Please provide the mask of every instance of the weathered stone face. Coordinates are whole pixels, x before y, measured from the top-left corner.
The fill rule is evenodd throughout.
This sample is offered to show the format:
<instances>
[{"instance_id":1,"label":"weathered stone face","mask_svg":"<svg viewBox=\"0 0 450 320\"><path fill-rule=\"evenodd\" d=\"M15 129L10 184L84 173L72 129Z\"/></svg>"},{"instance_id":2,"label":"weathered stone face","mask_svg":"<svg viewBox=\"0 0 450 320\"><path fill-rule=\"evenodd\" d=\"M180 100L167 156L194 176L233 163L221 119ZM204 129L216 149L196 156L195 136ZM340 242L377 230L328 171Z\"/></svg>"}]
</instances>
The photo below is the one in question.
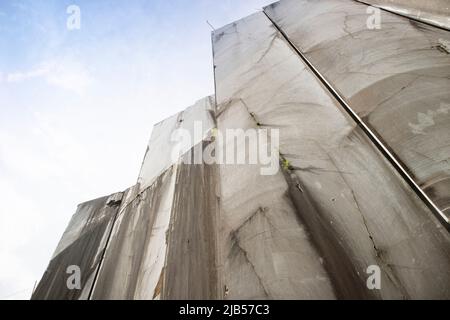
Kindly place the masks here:
<instances>
[{"instance_id":1,"label":"weathered stone face","mask_svg":"<svg viewBox=\"0 0 450 320\"><path fill-rule=\"evenodd\" d=\"M120 208L120 201L122 193L93 200L79 205L77 211L72 218L66 231L65 232L43 277L33 294L33 299L59 299L63 300L72 299L88 299L100 265L102 261L102 254L106 247L108 238L117 214ZM79 267L80 271L80 288L76 290L70 290L67 285L67 281L70 275L67 270L71 266Z\"/></svg>"},{"instance_id":2,"label":"weathered stone face","mask_svg":"<svg viewBox=\"0 0 450 320\"><path fill-rule=\"evenodd\" d=\"M450 299L450 240L447 221L450 191L449 178L450 55L441 48L449 40L447 31L383 11L380 29L367 29L367 5L345 0L299 1L283 0L259 12L214 31L212 35L216 95L198 101L194 106L157 124L152 134L136 185L124 192L80 205L67 229L33 298L86 299L440 299ZM247 142L219 138L228 129L278 131L276 150L280 169L268 175L261 174L262 163L250 163L252 148L245 148L241 163L190 161L207 151L239 147ZM180 128L194 136L181 150L179 158L172 158L172 136ZM82 273L82 289L73 291L66 287L68 265L78 265ZM389 149L420 188L418 192L381 147ZM273 151L274 140L266 139L257 147ZM201 130L196 129L195 122L202 123ZM422 191L432 200L423 199Z\"/></svg>"},{"instance_id":3,"label":"weathered stone face","mask_svg":"<svg viewBox=\"0 0 450 320\"><path fill-rule=\"evenodd\" d=\"M395 155L415 181L439 208L447 221L450 210L450 134L450 54L441 48L450 40L450 33L385 11L380 11L380 28L371 30L367 26L367 6L353 1L338 0L312 1L297 1L285 0L264 9L266 13L286 35L299 51L304 54L315 67L342 96L348 104L374 132Z\"/></svg>"}]
</instances>

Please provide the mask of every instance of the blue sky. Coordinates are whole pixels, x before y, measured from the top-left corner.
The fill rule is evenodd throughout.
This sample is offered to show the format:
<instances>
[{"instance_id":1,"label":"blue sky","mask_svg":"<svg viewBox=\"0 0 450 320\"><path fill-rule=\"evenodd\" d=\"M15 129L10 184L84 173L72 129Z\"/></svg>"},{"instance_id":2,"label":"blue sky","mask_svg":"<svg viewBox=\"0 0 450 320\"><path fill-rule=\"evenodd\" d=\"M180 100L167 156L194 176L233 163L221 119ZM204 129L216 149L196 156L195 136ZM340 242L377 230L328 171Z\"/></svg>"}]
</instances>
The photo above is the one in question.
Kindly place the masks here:
<instances>
[{"instance_id":1,"label":"blue sky","mask_svg":"<svg viewBox=\"0 0 450 320\"><path fill-rule=\"evenodd\" d=\"M2 203L0 210L0 299L28 299L35 281L39 281L60 238L78 203L125 189L135 183L153 124L192 104L197 100L212 93L214 89L212 67L210 28L206 19L216 28L255 12L272 1L256 0L237 0L157 1L131 0L125 1L103 0L69 1L1 0L0 5L0 191ZM78 5L81 11L81 30L68 30L66 26L68 15L65 11L69 5Z\"/></svg>"}]
</instances>

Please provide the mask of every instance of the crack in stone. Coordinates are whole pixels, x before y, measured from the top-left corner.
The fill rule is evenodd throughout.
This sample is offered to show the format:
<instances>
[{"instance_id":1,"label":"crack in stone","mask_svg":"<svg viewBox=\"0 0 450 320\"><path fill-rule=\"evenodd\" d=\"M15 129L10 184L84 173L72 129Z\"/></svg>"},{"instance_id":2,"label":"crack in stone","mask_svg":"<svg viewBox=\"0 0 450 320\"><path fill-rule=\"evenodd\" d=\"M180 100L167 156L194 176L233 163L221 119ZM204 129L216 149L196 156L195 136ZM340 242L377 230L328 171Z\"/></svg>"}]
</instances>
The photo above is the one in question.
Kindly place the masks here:
<instances>
[{"instance_id":1,"label":"crack in stone","mask_svg":"<svg viewBox=\"0 0 450 320\"><path fill-rule=\"evenodd\" d=\"M254 121L257 126L261 126L261 123L258 121L255 113L250 111L249 107L248 106L245 101L241 98L239 98L239 101L243 104L246 109L248 113Z\"/></svg>"},{"instance_id":2,"label":"crack in stone","mask_svg":"<svg viewBox=\"0 0 450 320\"><path fill-rule=\"evenodd\" d=\"M353 39L356 39L353 34L349 31L347 30L349 29L348 22L349 16L350 15L346 14L345 13L344 18L343 25L344 23L343 31Z\"/></svg>"},{"instance_id":3,"label":"crack in stone","mask_svg":"<svg viewBox=\"0 0 450 320\"><path fill-rule=\"evenodd\" d=\"M362 218L362 220L368 235L370 240L371 240L373 247L376 253L376 256L381 259L381 252L378 248L372 235L370 231L366 220L364 215L363 214L359 205L359 203L356 198L354 191L352 189L350 190L355 204Z\"/></svg>"},{"instance_id":4,"label":"crack in stone","mask_svg":"<svg viewBox=\"0 0 450 320\"><path fill-rule=\"evenodd\" d=\"M366 220L362 212L353 190L351 189L352 196L360 214L370 240L371 240L374 249L376 253L376 256L381 263L381 266L384 271L386 275L395 286L399 289L402 294L404 298L408 298L409 296L406 290L396 275L392 267L395 264L391 264L385 261L385 259L383 256L383 251L378 248L372 235L370 231Z\"/></svg>"},{"instance_id":5,"label":"crack in stone","mask_svg":"<svg viewBox=\"0 0 450 320\"><path fill-rule=\"evenodd\" d=\"M261 56L257 61L256 63L259 63L265 58L272 48L276 40L279 39L279 35L278 31L275 31L274 34L271 35L272 39L269 44L267 48L265 50Z\"/></svg>"},{"instance_id":6,"label":"crack in stone","mask_svg":"<svg viewBox=\"0 0 450 320\"><path fill-rule=\"evenodd\" d=\"M263 290L266 297L270 297L269 293L265 287L261 278L258 274L254 265L251 261L248 255L248 253L240 244L239 239L235 231L230 233L232 243L236 246L239 251L243 254L245 259L250 267L257 278L261 287Z\"/></svg>"},{"instance_id":7,"label":"crack in stone","mask_svg":"<svg viewBox=\"0 0 450 320\"><path fill-rule=\"evenodd\" d=\"M235 100L231 98L225 102L218 105L218 111L216 115L216 118L218 118L232 105L235 101Z\"/></svg>"},{"instance_id":8,"label":"crack in stone","mask_svg":"<svg viewBox=\"0 0 450 320\"><path fill-rule=\"evenodd\" d=\"M252 214L236 229L230 233L231 241L236 248L243 254L245 259L252 269L259 282L262 289L263 289L264 293L267 297L270 297L269 293L264 284L262 279L257 272L255 265L251 261L247 251L241 246L239 234L241 229L251 221L259 214L262 214L266 219L270 226L276 230L278 229L271 222L265 214L269 208L264 207L260 207Z\"/></svg>"},{"instance_id":9,"label":"crack in stone","mask_svg":"<svg viewBox=\"0 0 450 320\"><path fill-rule=\"evenodd\" d=\"M418 76L416 77L405 85L400 88L400 89L396 91L392 94L381 101L377 103L377 104L372 110L368 111L368 113L372 113L378 106L380 106L390 100L396 96L401 92L411 85L420 78L422 77L420 76Z\"/></svg>"}]
</instances>

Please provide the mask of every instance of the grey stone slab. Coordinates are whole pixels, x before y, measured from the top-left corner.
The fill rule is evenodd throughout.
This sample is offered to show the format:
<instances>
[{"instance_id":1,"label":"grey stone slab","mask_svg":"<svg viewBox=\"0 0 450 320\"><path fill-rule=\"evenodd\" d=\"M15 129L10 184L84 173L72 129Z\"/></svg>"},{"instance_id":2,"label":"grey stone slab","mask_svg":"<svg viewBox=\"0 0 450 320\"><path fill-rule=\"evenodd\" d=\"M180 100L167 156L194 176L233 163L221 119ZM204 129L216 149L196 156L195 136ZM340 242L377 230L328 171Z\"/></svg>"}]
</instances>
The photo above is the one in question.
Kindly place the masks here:
<instances>
[{"instance_id":1,"label":"grey stone slab","mask_svg":"<svg viewBox=\"0 0 450 320\"><path fill-rule=\"evenodd\" d=\"M284 165L284 180L278 174L270 178L263 177L247 166L228 169L223 165L220 169L222 237L231 239L222 250L224 279L230 297L265 297L267 292L277 292L272 297L280 298L292 289L297 297L309 292L314 296L330 297L326 290L311 290L320 287L302 288L299 282L280 282L286 278L276 271L281 270L300 280L313 264L313 252L298 260L286 258L288 250L283 249L285 268L273 269L277 246L268 244L272 241L278 245L283 241L270 236L269 228L294 228L281 234L300 238L286 243L300 251L310 241L304 226L309 232L327 271L320 279L331 282L337 298L449 298L450 252L448 234L435 217L322 84L312 73L263 13L258 13L215 31L213 37L216 90L219 129L235 125L245 127L250 125L280 130L280 150ZM381 290L369 290L366 285L367 267L378 264L382 275ZM336 21L328 21L310 42L341 32ZM269 234L267 242L245 240L257 235L259 231ZM329 17L339 14L338 7L328 6ZM303 15L318 11L312 6L315 1L308 4ZM293 219L294 213L298 215L299 222L284 219ZM236 238L236 229L244 233ZM287 8L282 14L290 14ZM275 287L266 286L268 282ZM246 118L247 124L241 122Z\"/></svg>"},{"instance_id":2,"label":"grey stone slab","mask_svg":"<svg viewBox=\"0 0 450 320\"><path fill-rule=\"evenodd\" d=\"M220 207L219 222L219 272L222 289L221 297L225 299L332 299L336 297L329 277L323 265L323 260L313 245L303 222L299 219L292 201L288 196L288 186L280 170L274 175L261 175L261 164L221 164L219 168L219 185L218 190ZM225 136L227 129L258 129L255 123L242 103L228 104L217 119L219 132ZM246 25L258 29L263 28L265 24L255 23L254 17L237 22L238 30ZM243 147L229 139L225 140L223 148ZM218 73L221 69L221 60L216 60ZM270 146L263 143L260 147L268 150ZM241 36L245 38L252 35L244 32ZM218 76L220 89L223 80ZM215 48L219 49L220 43L215 42ZM247 158L250 149L246 149Z\"/></svg>"},{"instance_id":3,"label":"grey stone slab","mask_svg":"<svg viewBox=\"0 0 450 320\"><path fill-rule=\"evenodd\" d=\"M111 199L121 199L123 193L117 193L108 197L104 197L86 202L79 205L76 212L72 217L53 255L52 259L59 254L80 237L80 235L88 230L90 230L91 226L96 224L105 218L106 211L101 211L105 206L116 207L120 203L109 203Z\"/></svg>"},{"instance_id":4,"label":"grey stone slab","mask_svg":"<svg viewBox=\"0 0 450 320\"><path fill-rule=\"evenodd\" d=\"M167 258L164 270L164 283L162 293L162 298L171 300L176 299L202 299L218 299L219 295L217 267L217 254L216 250L217 244L217 221L218 207L216 194L217 178L217 166L202 164L182 164L178 166L172 210L170 227L168 237ZM208 143L204 142L196 146L201 152Z\"/></svg>"},{"instance_id":5,"label":"grey stone slab","mask_svg":"<svg viewBox=\"0 0 450 320\"><path fill-rule=\"evenodd\" d=\"M217 30L212 34L218 106L210 96L156 125L153 131L136 185L126 191L81 204L66 230L42 279L33 295L33 299L323 299L350 298L379 299L403 298L450 299L450 236L411 188L304 62L265 15L260 12ZM365 29L367 6L351 1L330 0L312 1L299 0L278 3L265 9L295 44L320 70L367 123L400 158L424 189L445 212L448 200L448 128L449 66L446 48L448 33L386 12L382 12L382 30ZM214 147L217 155L246 144L245 139L237 141L226 138L228 129L257 130L279 130L279 147L259 140L258 149L275 151L275 161L281 165L273 175L262 175L263 164L249 164L251 146L245 148L246 163L191 164L197 154ZM82 290L67 290L68 265L79 265L82 273ZM173 133L184 128L193 139L183 145L179 157L172 157L174 146ZM381 289L371 291L366 284L368 267L374 265L381 269ZM421 3L412 1L408 10L417 9ZM435 8L430 4L419 8L432 12ZM197 135L194 124L198 121L202 126ZM395 0L396 5L404 6L403 0Z\"/></svg>"},{"instance_id":6,"label":"grey stone slab","mask_svg":"<svg viewBox=\"0 0 450 320\"><path fill-rule=\"evenodd\" d=\"M159 175L152 185L141 192L137 192L133 198L128 198L126 206L120 212L115 223L100 269L98 278L93 288L92 299L142 299L147 300L160 298L163 275L163 269L165 264L167 243L166 235L169 228L174 192L177 165L171 167Z\"/></svg>"},{"instance_id":7,"label":"grey stone slab","mask_svg":"<svg viewBox=\"0 0 450 320\"><path fill-rule=\"evenodd\" d=\"M364 0L365 3L382 8L387 10L432 24L441 27L443 27L450 30L450 0L372 0Z\"/></svg>"},{"instance_id":8,"label":"grey stone slab","mask_svg":"<svg viewBox=\"0 0 450 320\"><path fill-rule=\"evenodd\" d=\"M141 191L151 185L158 176L176 162L178 161L178 157L171 157L177 143L175 140L177 136L173 133L178 129L183 129L190 133L192 140L181 146L180 155L184 154L194 146L203 140L207 135L209 130L214 127L214 121L211 112L213 112L213 102L214 98L210 96L197 101L194 105L160 122L154 126L152 133L139 175L138 181ZM201 130L197 135L194 130L195 126L195 122L201 123Z\"/></svg>"},{"instance_id":9,"label":"grey stone slab","mask_svg":"<svg viewBox=\"0 0 450 320\"><path fill-rule=\"evenodd\" d=\"M450 55L446 47L450 40L450 33L385 11L381 11L381 29L367 29L367 6L358 2L345 0L299 1L284 0L265 8L265 12L283 31L299 51L303 53L316 68L339 93L351 107L396 156L415 181L441 210L445 219L448 221L450 205Z\"/></svg>"},{"instance_id":10,"label":"grey stone slab","mask_svg":"<svg viewBox=\"0 0 450 320\"><path fill-rule=\"evenodd\" d=\"M77 211L72 218L47 269L33 294L32 299L40 300L43 299L59 299L63 300L84 299L88 298L96 274L115 218L119 209L120 203L117 199L121 198L122 192L114 195L100 198L79 205ZM70 290L67 285L67 280L72 273L67 273L68 266L75 266L79 267L81 278L81 288ZM110 199L116 199L115 203L111 203Z\"/></svg>"}]
</instances>

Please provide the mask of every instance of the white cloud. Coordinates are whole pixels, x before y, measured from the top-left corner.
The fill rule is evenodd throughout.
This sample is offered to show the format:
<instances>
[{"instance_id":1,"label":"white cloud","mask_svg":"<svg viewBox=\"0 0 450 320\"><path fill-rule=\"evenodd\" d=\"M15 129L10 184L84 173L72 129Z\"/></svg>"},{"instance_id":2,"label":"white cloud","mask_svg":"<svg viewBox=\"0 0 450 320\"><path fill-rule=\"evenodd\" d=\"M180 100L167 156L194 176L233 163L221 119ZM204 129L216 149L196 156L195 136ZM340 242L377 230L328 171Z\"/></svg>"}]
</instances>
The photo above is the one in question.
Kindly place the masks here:
<instances>
[{"instance_id":1,"label":"white cloud","mask_svg":"<svg viewBox=\"0 0 450 320\"><path fill-rule=\"evenodd\" d=\"M50 70L40 67L41 68L34 69L30 71L26 72L21 72L11 73L6 76L6 81L9 83L16 83L21 82L38 77L45 76Z\"/></svg>"},{"instance_id":2,"label":"white cloud","mask_svg":"<svg viewBox=\"0 0 450 320\"><path fill-rule=\"evenodd\" d=\"M28 71L15 72L7 74L5 78L7 83L19 83L38 78L42 78L50 85L71 91L76 93L82 95L93 82L92 78L89 73L86 67L81 64L68 59L62 59L48 62L44 62Z\"/></svg>"},{"instance_id":3,"label":"white cloud","mask_svg":"<svg viewBox=\"0 0 450 320\"><path fill-rule=\"evenodd\" d=\"M53 251L67 224L69 218L76 208L75 204L92 196L84 193L83 186L91 192L89 186L93 172L85 168L90 161L87 151L79 140L65 128L66 123L60 114L53 116L54 112L35 112L32 117L33 125L20 127L15 130L6 130L0 127L0 193L3 201L0 211L0 256L4 263L0 263L0 299L29 299L34 282L40 279Z\"/></svg>"},{"instance_id":4,"label":"white cloud","mask_svg":"<svg viewBox=\"0 0 450 320\"><path fill-rule=\"evenodd\" d=\"M79 94L83 94L86 90L93 82L86 68L79 64L71 63L57 63L52 65L51 70L47 75L46 79L49 84L69 90L75 92Z\"/></svg>"},{"instance_id":5,"label":"white cloud","mask_svg":"<svg viewBox=\"0 0 450 320\"><path fill-rule=\"evenodd\" d=\"M2 236L2 240L0 243L0 253L3 261L8 263L2 263L0 275L0 299L25 299L29 298L32 290L33 283L37 280L35 273L37 268L30 267L31 260L24 256L18 255L17 252L23 252L30 244L30 239L36 239L43 227L43 215L37 211L36 206L29 198L24 198L20 191L13 183L12 179L2 179L0 182L0 192L7 201L2 201L2 210L4 214L0 215L0 232Z\"/></svg>"}]
</instances>

